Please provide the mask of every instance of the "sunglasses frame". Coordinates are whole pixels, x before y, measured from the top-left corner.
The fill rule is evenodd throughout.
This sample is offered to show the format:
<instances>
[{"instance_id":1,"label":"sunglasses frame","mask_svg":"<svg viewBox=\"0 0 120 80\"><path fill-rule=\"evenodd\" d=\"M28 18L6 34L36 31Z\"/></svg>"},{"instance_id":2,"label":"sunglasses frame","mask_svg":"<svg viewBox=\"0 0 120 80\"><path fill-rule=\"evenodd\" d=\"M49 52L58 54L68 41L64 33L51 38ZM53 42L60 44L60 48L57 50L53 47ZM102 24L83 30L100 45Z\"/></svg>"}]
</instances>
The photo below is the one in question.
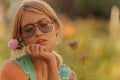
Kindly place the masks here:
<instances>
[{"instance_id":1,"label":"sunglasses frame","mask_svg":"<svg viewBox=\"0 0 120 80\"><path fill-rule=\"evenodd\" d=\"M27 38L29 38L33 36L36 32L36 28L37 26L39 30L43 33L48 33L52 31L54 26L53 23L54 25L54 21L52 21L41 19L43 20L40 20L36 23L28 24L24 25L23 28L20 29L20 35L21 33L22 37ZM33 33L29 36L24 36L24 30L22 30L28 26L29 25L33 25L31 26L35 29ZM52 28L50 28L52 29L46 32L41 30L40 26L38 25L41 23L44 22L49 22L46 24L51 25Z\"/></svg>"}]
</instances>

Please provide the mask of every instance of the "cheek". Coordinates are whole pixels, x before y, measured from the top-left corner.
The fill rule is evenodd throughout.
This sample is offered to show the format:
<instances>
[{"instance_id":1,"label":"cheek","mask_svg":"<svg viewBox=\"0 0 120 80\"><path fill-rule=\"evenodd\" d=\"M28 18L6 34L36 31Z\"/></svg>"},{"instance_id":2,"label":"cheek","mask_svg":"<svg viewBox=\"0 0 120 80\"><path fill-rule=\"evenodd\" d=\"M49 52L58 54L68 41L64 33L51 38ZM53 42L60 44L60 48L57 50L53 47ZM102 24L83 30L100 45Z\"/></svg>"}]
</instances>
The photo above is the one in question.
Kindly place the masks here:
<instances>
[{"instance_id":1,"label":"cheek","mask_svg":"<svg viewBox=\"0 0 120 80\"><path fill-rule=\"evenodd\" d=\"M57 39L57 37L55 33L52 33L52 34L48 36L48 40L53 44L55 44L55 43Z\"/></svg>"},{"instance_id":2,"label":"cheek","mask_svg":"<svg viewBox=\"0 0 120 80\"><path fill-rule=\"evenodd\" d=\"M26 45L34 43L33 42L33 40L31 39L24 39L25 46Z\"/></svg>"}]
</instances>

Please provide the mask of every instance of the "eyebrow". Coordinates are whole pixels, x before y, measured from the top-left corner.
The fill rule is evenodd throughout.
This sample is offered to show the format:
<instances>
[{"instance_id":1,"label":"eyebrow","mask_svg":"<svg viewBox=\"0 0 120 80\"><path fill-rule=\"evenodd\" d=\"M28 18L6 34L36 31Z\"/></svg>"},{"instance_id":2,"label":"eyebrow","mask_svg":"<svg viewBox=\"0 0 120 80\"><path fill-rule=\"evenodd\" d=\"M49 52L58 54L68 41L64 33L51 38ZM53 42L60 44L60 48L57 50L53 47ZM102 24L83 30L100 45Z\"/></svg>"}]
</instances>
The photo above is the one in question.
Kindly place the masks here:
<instances>
[{"instance_id":1,"label":"eyebrow","mask_svg":"<svg viewBox=\"0 0 120 80\"><path fill-rule=\"evenodd\" d=\"M49 20L47 18L43 18L39 20L35 23L30 23L23 25L23 27L27 25L35 24L43 20Z\"/></svg>"}]
</instances>

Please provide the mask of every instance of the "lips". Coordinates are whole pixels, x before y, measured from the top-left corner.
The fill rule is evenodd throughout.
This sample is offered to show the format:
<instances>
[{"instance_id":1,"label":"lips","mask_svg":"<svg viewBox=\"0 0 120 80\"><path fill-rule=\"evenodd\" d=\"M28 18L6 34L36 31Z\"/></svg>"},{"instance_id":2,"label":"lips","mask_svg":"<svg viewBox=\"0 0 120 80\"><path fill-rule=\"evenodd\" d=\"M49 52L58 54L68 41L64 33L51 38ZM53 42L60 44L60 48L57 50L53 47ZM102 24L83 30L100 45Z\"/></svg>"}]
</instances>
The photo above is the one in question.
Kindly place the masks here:
<instances>
[{"instance_id":1,"label":"lips","mask_svg":"<svg viewBox=\"0 0 120 80\"><path fill-rule=\"evenodd\" d=\"M44 39L40 39L34 44L45 45L46 44L48 40Z\"/></svg>"}]
</instances>

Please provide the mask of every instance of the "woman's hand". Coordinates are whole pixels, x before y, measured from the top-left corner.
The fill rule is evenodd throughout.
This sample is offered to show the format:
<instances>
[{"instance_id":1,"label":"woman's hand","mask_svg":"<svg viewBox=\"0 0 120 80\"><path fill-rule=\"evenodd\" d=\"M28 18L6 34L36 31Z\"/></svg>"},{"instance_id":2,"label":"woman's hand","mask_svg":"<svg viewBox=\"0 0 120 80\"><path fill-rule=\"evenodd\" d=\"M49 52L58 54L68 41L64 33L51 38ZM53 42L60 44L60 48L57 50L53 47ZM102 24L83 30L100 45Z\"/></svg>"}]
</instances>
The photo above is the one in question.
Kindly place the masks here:
<instances>
[{"instance_id":1,"label":"woman's hand","mask_svg":"<svg viewBox=\"0 0 120 80\"><path fill-rule=\"evenodd\" d=\"M46 50L45 46L34 44L29 45L27 46L25 52L26 50L26 53L30 55L32 57L34 57L42 60L48 64L49 63L56 61L55 55L47 51Z\"/></svg>"},{"instance_id":2,"label":"woman's hand","mask_svg":"<svg viewBox=\"0 0 120 80\"><path fill-rule=\"evenodd\" d=\"M37 58L44 61L47 65L48 67L48 80L59 80L58 76L58 72L56 59L55 55L47 51L46 52L45 46L43 46L35 44L30 44L32 45L28 45L26 48L26 53L28 54L32 57Z\"/></svg>"}]
</instances>

